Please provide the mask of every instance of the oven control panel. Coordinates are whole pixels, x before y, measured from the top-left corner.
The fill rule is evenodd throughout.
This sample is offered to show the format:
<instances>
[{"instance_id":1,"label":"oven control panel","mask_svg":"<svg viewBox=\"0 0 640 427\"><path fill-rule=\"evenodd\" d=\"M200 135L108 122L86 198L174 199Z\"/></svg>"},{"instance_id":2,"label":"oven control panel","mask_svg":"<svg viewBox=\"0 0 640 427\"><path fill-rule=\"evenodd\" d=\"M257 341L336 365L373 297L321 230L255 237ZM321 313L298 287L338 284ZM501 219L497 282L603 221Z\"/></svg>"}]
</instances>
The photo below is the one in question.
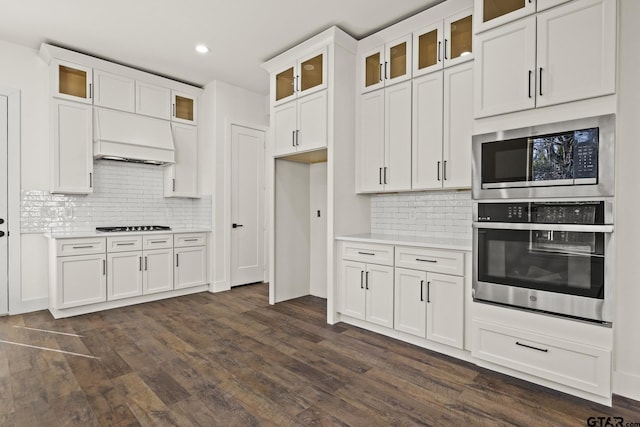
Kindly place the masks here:
<instances>
[{"instance_id":1,"label":"oven control panel","mask_svg":"<svg viewBox=\"0 0 640 427\"><path fill-rule=\"evenodd\" d=\"M557 224L604 224L604 202L600 201L588 202L533 202L511 203L478 203L478 211L477 222L522 223Z\"/></svg>"},{"instance_id":2,"label":"oven control panel","mask_svg":"<svg viewBox=\"0 0 640 427\"><path fill-rule=\"evenodd\" d=\"M478 216L477 221L482 222L496 222L519 223L525 223L529 222L529 203L478 203Z\"/></svg>"}]
</instances>

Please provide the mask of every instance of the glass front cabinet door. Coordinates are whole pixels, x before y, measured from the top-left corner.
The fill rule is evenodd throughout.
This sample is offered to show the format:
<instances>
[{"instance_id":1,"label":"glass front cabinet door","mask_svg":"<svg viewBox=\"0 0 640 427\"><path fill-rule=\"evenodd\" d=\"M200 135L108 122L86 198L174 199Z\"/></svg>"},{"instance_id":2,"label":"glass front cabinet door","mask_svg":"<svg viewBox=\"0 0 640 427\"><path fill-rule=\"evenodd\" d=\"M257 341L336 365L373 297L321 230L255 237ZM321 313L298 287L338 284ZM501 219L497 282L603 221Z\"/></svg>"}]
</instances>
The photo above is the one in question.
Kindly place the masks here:
<instances>
[{"instance_id":1,"label":"glass front cabinet door","mask_svg":"<svg viewBox=\"0 0 640 427\"><path fill-rule=\"evenodd\" d=\"M411 71L412 57L412 34L406 36L385 44L368 52L361 57L362 77L362 82L361 89L363 93L404 81L410 79L412 75Z\"/></svg>"},{"instance_id":2,"label":"glass front cabinet door","mask_svg":"<svg viewBox=\"0 0 640 427\"><path fill-rule=\"evenodd\" d=\"M472 26L473 18L473 10L469 9L449 17L444 22L445 35L444 50L444 55L445 67L469 60L473 58L472 36L473 32Z\"/></svg>"},{"instance_id":3,"label":"glass front cabinet door","mask_svg":"<svg viewBox=\"0 0 640 427\"><path fill-rule=\"evenodd\" d=\"M288 67L279 72L273 74L272 79L272 89L271 93L274 94L272 100L272 105L278 105L288 101L326 88L327 86L327 51L326 48L314 52L299 59L296 64Z\"/></svg>"},{"instance_id":4,"label":"glass front cabinet door","mask_svg":"<svg viewBox=\"0 0 640 427\"><path fill-rule=\"evenodd\" d=\"M474 29L476 33L505 24L506 23L534 13L536 10L536 0L476 0L475 3L474 13L477 19Z\"/></svg>"},{"instance_id":5,"label":"glass front cabinet door","mask_svg":"<svg viewBox=\"0 0 640 427\"><path fill-rule=\"evenodd\" d=\"M174 91L172 91L172 112L171 121L194 125L197 124L197 100L194 96Z\"/></svg>"},{"instance_id":6,"label":"glass front cabinet door","mask_svg":"<svg viewBox=\"0 0 640 427\"><path fill-rule=\"evenodd\" d=\"M54 84L53 91L53 97L91 104L93 101L93 72L92 68L86 67L71 63L56 60L55 66L53 68L55 75L53 79Z\"/></svg>"}]
</instances>

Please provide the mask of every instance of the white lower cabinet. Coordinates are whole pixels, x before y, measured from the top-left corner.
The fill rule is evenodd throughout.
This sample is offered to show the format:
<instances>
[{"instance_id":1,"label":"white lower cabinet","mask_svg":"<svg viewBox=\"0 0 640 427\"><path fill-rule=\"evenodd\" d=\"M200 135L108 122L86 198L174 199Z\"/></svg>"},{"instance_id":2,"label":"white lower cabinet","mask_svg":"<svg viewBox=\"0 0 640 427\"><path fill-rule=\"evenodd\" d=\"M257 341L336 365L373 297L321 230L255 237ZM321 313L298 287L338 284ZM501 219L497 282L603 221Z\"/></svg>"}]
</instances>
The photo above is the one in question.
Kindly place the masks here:
<instances>
[{"instance_id":1,"label":"white lower cabinet","mask_svg":"<svg viewBox=\"0 0 640 427\"><path fill-rule=\"evenodd\" d=\"M107 300L114 300L138 296L142 294L142 252L138 251L132 252L123 252L109 253L107 256Z\"/></svg>"},{"instance_id":2,"label":"white lower cabinet","mask_svg":"<svg viewBox=\"0 0 640 427\"><path fill-rule=\"evenodd\" d=\"M343 261L341 271L343 287L343 314L383 326L393 328L393 267L352 261Z\"/></svg>"},{"instance_id":3,"label":"white lower cabinet","mask_svg":"<svg viewBox=\"0 0 640 427\"><path fill-rule=\"evenodd\" d=\"M106 300L106 257L104 253L101 254L81 255L61 257L57 257L57 281L60 285L59 291L57 297L57 306L60 308L66 308L102 302Z\"/></svg>"},{"instance_id":4,"label":"white lower cabinet","mask_svg":"<svg viewBox=\"0 0 640 427\"><path fill-rule=\"evenodd\" d=\"M173 266L173 249L155 249L143 252L142 292L144 295L174 290Z\"/></svg>"},{"instance_id":5,"label":"white lower cabinet","mask_svg":"<svg viewBox=\"0 0 640 427\"><path fill-rule=\"evenodd\" d=\"M426 299L424 294L425 286L427 279L427 273L422 271L418 271L401 268L395 268L395 329L399 331L422 337L426 337Z\"/></svg>"},{"instance_id":6,"label":"white lower cabinet","mask_svg":"<svg viewBox=\"0 0 640 427\"><path fill-rule=\"evenodd\" d=\"M206 251L206 246L197 246L195 247L187 247L175 248L174 281L175 289L180 289L207 284Z\"/></svg>"}]
</instances>

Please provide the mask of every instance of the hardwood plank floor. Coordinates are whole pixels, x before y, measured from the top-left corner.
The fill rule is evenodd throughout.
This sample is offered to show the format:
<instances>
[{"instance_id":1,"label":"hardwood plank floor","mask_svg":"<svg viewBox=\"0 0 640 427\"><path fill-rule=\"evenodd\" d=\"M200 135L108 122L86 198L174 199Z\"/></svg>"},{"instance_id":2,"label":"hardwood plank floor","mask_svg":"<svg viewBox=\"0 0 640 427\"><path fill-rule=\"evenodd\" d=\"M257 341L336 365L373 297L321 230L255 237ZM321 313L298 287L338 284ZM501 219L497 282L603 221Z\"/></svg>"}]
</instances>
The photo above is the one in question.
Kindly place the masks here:
<instances>
[{"instance_id":1,"label":"hardwood plank floor","mask_svg":"<svg viewBox=\"0 0 640 427\"><path fill-rule=\"evenodd\" d=\"M0 426L298 426L478 425L499 426L586 426L589 417L619 417L640 427L640 402L615 396L612 409L477 367L470 364L344 324L326 325L326 301L309 296L269 307L267 285L249 285L218 294L204 293L55 321L47 311L0 318L0 340L32 346L28 347L0 342Z\"/></svg>"}]
</instances>

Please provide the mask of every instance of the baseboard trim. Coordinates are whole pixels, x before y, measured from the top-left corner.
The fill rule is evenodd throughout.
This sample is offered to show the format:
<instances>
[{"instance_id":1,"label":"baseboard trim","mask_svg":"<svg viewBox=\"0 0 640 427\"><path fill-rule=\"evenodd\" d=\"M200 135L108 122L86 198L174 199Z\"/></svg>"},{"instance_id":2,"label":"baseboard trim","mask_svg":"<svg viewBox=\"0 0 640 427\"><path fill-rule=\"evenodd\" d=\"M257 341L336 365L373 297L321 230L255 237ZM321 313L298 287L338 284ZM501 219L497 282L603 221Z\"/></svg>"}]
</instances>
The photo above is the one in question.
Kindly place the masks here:
<instances>
[{"instance_id":1,"label":"baseboard trim","mask_svg":"<svg viewBox=\"0 0 640 427\"><path fill-rule=\"evenodd\" d=\"M613 371L613 393L625 397L635 400L640 401L640 375L631 374L618 371Z\"/></svg>"},{"instance_id":2,"label":"baseboard trim","mask_svg":"<svg viewBox=\"0 0 640 427\"><path fill-rule=\"evenodd\" d=\"M44 310L48 309L49 305L49 301L48 297L19 301L16 305L16 301L12 300L9 308L10 310L9 315L15 315L27 313Z\"/></svg>"},{"instance_id":3,"label":"baseboard trim","mask_svg":"<svg viewBox=\"0 0 640 427\"><path fill-rule=\"evenodd\" d=\"M210 287L210 292L213 293L221 292L230 290L231 289L230 285L227 281L223 280L221 281L213 282Z\"/></svg>"}]
</instances>

